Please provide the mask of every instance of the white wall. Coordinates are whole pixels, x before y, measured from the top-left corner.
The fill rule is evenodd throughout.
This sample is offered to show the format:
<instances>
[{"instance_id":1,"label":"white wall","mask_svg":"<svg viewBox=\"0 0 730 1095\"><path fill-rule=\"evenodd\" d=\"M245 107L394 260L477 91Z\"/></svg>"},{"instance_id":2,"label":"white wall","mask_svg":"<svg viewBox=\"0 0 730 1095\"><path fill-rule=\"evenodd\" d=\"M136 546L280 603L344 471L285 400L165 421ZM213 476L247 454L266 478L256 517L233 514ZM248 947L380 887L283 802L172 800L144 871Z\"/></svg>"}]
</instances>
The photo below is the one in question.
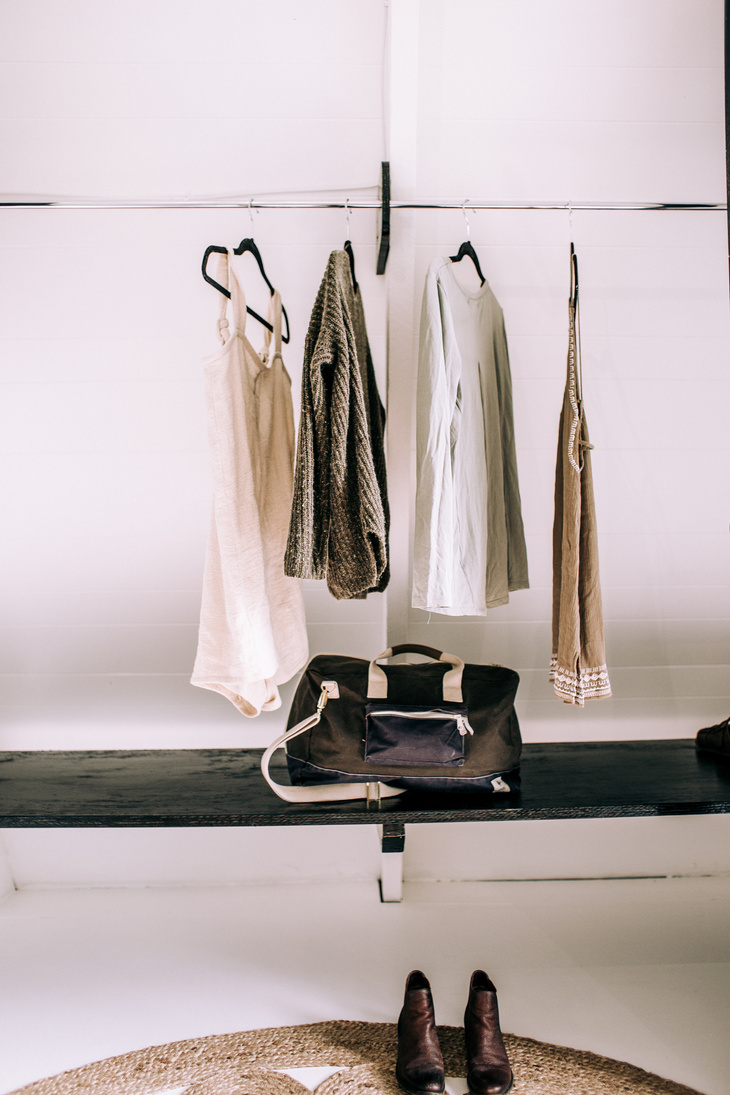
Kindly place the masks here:
<instances>
[{"instance_id":1,"label":"white wall","mask_svg":"<svg viewBox=\"0 0 730 1095\"><path fill-rule=\"evenodd\" d=\"M381 0L252 3L138 2L115 6L39 0L3 6L5 32L0 48L0 192L18 196L130 198L375 196L381 158L390 155L395 199L724 202L722 0L392 0L389 45ZM506 317L516 401L518 456L532 585L484 620L448 620L409 609L416 335L423 275L432 255L455 252L466 231L461 212L392 213L393 245L386 278L375 277L376 215L353 212L351 230L381 390L389 394L389 468L393 519L393 578L388 595L337 604L317 582L304 589L312 649L366 654L405 637L454 650L471 660L502 661L521 672L519 710L525 741L688 736L730 712L730 617L727 408L730 391L726 216L720 212L573 213L573 234L580 259L585 397L594 458L608 662L615 696L577 711L560 704L550 689L550 549L555 446L567 348L568 212L472 212L470 234ZM280 711L245 721L222 697L190 687L211 489L199 361L213 348L218 301L199 273L208 243L233 244L252 232L246 210L39 210L0 209L1 503L6 518L0 551L0 749L255 746L267 743L285 718L292 685ZM254 234L293 324L285 358L297 388L304 333L328 253L346 238L341 211L256 212ZM43 881L42 862L20 834L6 834L11 859L25 882ZM63 833L34 834L34 847L57 847ZM428 839L446 854L452 827ZM320 834L334 862L341 853L337 839ZM390 94L383 96L385 57L389 60ZM154 852L139 876L155 877ZM578 852L591 841L574 831ZM246 831L237 841L269 839ZM252 266L253 305L260 286Z\"/></svg>"},{"instance_id":2,"label":"white wall","mask_svg":"<svg viewBox=\"0 0 730 1095\"><path fill-rule=\"evenodd\" d=\"M219 696L190 687L212 490L203 405L201 358L215 348L219 295L201 279L200 262L207 244L235 245L252 231L247 211L187 211L29 210L2 211L3 382L0 437L4 461L2 507L10 515L2 545L3 702L1 748L78 748L254 745L269 742L285 711L250 722ZM139 3L104 12L95 3L48 3L7 7L2 57L4 165L0 187L6 194L117 197L254 196L288 190L375 196L382 156L381 102L384 13L378 4L321 2L303 18L301 4ZM297 408L304 334L329 252L345 241L344 212L256 212L254 232L272 282L280 287L293 334L284 358L294 379ZM376 596L361 604L340 605L316 582L305 590L312 650L341 649L364 654L385 646L385 597ZM376 367L385 393L385 283L375 275L376 214L353 214L351 224ZM263 283L251 258L250 303L261 312Z\"/></svg>"},{"instance_id":3,"label":"white wall","mask_svg":"<svg viewBox=\"0 0 730 1095\"><path fill-rule=\"evenodd\" d=\"M8 847L7 866L0 856L0 899L12 890L76 887L152 886L177 887L271 883L375 881L381 873L379 834L375 825L260 828L13 830L2 835ZM603 819L575 821L429 824L407 826L404 871L406 881L436 881L690 876L699 877L729 873L730 815L715 816Z\"/></svg>"},{"instance_id":4,"label":"white wall","mask_svg":"<svg viewBox=\"0 0 730 1095\"><path fill-rule=\"evenodd\" d=\"M0 901L14 890L16 884L10 864L7 855L5 847L4 840L0 837Z\"/></svg>"},{"instance_id":5,"label":"white wall","mask_svg":"<svg viewBox=\"0 0 730 1095\"><path fill-rule=\"evenodd\" d=\"M556 701L547 677L551 643L551 539L557 422L566 374L569 213L481 211L469 214L471 234L485 273L504 309L513 376L519 468L531 577L531 591L514 593L509 605L491 612L486 621L440 617L405 608L409 574L399 572L401 620L410 638L461 653L470 660L503 662L520 670L519 712L526 741L688 736L730 712L730 545L727 485L730 465L726 420L730 394L726 217L723 213L578 212L571 215L580 268L584 395L592 442L607 650L614 697L575 710ZM607 3L538 2L498 3L425 1L419 4L418 146L410 151L407 178L416 195L454 201L488 195L499 200L725 202L722 41L723 4L654 1ZM415 221L414 278L402 307L411 307L410 355L396 364L414 379L420 291L428 261L437 254L454 254L466 231L462 213L421 213ZM399 474L413 476L412 449L397 449Z\"/></svg>"}]
</instances>

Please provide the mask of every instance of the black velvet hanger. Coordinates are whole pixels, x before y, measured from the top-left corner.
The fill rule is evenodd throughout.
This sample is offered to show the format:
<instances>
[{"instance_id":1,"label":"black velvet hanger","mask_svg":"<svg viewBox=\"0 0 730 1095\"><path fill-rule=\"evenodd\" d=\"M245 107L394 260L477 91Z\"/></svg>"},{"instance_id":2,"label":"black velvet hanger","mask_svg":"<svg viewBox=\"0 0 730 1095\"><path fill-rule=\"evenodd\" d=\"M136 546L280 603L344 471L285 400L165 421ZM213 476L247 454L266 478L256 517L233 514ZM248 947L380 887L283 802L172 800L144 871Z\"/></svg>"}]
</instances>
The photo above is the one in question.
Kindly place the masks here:
<instances>
[{"instance_id":1,"label":"black velvet hanger","mask_svg":"<svg viewBox=\"0 0 730 1095\"><path fill-rule=\"evenodd\" d=\"M350 263L351 273L353 286L353 290L357 293L358 287L358 283L355 274L355 266L354 251L351 242L348 238L344 244L344 249L348 255Z\"/></svg>"},{"instance_id":2,"label":"black velvet hanger","mask_svg":"<svg viewBox=\"0 0 730 1095\"><path fill-rule=\"evenodd\" d=\"M571 284L570 299L572 304L577 305L578 299L578 261L573 242L571 240L570 249L571 273Z\"/></svg>"},{"instance_id":3,"label":"black velvet hanger","mask_svg":"<svg viewBox=\"0 0 730 1095\"><path fill-rule=\"evenodd\" d=\"M482 285L486 282L482 273L477 255L469 239L460 245L457 255L449 257L451 262L459 262L465 257L470 258L474 264Z\"/></svg>"},{"instance_id":4,"label":"black velvet hanger","mask_svg":"<svg viewBox=\"0 0 730 1095\"><path fill-rule=\"evenodd\" d=\"M233 252L236 255L241 255L245 252L250 252L256 260L262 275L273 296L275 290L266 274L260 252L252 238L245 238ZM202 273L205 280L220 292L230 299L230 291L213 279L207 272L207 262L211 253L227 254L227 248L211 244L205 251L202 263ZM272 325L247 305L247 312L270 331L274 332ZM282 304L282 314L286 327L286 332L282 334L282 342L286 343L290 341L289 321L286 311Z\"/></svg>"}]
</instances>

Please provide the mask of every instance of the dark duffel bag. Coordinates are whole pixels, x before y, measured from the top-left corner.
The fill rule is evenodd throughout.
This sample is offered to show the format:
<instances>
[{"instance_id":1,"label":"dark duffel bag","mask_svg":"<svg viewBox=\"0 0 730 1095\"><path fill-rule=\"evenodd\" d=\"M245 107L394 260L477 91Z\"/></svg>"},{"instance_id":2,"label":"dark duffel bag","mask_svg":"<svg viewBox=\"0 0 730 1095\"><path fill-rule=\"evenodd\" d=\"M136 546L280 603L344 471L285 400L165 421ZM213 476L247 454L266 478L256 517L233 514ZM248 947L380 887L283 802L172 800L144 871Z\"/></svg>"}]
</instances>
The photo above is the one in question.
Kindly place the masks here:
<instances>
[{"instance_id":1,"label":"dark duffel bag","mask_svg":"<svg viewBox=\"0 0 730 1095\"><path fill-rule=\"evenodd\" d=\"M502 666L467 664L455 656L425 646L406 644L388 649L372 660L328 654L317 655L306 667L292 702L287 731L264 752L261 771L276 794L289 801L308 802L390 797L409 789L444 792L506 793L519 788L520 732L514 704L519 678L516 672ZM285 744L292 787L280 785L271 778L268 768L273 751ZM377 662L408 651L426 656L435 662L381 666Z\"/></svg>"}]
</instances>

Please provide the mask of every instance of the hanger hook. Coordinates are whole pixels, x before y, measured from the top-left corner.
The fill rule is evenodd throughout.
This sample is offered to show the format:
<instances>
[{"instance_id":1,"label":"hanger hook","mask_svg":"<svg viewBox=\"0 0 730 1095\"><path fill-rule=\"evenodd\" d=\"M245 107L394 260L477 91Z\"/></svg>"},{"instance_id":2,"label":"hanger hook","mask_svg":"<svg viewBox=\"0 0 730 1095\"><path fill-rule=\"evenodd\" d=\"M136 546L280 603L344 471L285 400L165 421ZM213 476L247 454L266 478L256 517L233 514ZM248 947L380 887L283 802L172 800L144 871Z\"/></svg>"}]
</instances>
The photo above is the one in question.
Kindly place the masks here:
<instances>
[{"instance_id":1,"label":"hanger hook","mask_svg":"<svg viewBox=\"0 0 730 1095\"><path fill-rule=\"evenodd\" d=\"M466 225L467 240L470 240L470 223L466 211L466 207L468 199L465 199L462 203L461 207L464 217Z\"/></svg>"},{"instance_id":2,"label":"hanger hook","mask_svg":"<svg viewBox=\"0 0 730 1095\"><path fill-rule=\"evenodd\" d=\"M254 232L254 224L253 211L252 207L253 205L253 198L250 198L248 204L248 210L251 228L251 234L253 238Z\"/></svg>"},{"instance_id":3,"label":"hanger hook","mask_svg":"<svg viewBox=\"0 0 730 1095\"><path fill-rule=\"evenodd\" d=\"M567 204L567 208L569 216L569 225L571 240L572 240L574 235L573 216L573 211L572 202L568 200Z\"/></svg>"},{"instance_id":4,"label":"hanger hook","mask_svg":"<svg viewBox=\"0 0 730 1095\"><path fill-rule=\"evenodd\" d=\"M346 198L344 207L345 209L347 228L347 238L350 239L350 215L349 198Z\"/></svg>"}]
</instances>

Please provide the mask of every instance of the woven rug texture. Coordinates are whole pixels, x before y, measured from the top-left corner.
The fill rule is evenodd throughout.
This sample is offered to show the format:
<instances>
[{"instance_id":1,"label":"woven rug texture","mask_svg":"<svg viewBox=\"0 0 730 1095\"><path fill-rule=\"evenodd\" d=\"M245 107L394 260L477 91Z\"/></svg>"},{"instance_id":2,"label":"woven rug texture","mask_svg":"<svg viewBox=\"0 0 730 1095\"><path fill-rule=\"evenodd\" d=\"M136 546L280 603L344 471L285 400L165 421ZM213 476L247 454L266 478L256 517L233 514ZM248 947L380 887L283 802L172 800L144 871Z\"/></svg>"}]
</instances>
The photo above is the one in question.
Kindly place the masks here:
<instances>
[{"instance_id":1,"label":"woven rug texture","mask_svg":"<svg viewBox=\"0 0 730 1095\"><path fill-rule=\"evenodd\" d=\"M265 1029L191 1039L140 1050L87 1065L22 1087L9 1095L156 1095L183 1088L186 1095L304 1095L308 1090L301 1083L275 1070L330 1066L340 1069L317 1086L317 1095L401 1095L394 1074L397 1045L396 1024L349 1021L333 1021L314 1024ZM514 1073L513 1095L702 1095L694 1090L622 1062L586 1052L507 1034L503 1035ZM462 1027L438 1026L438 1032L447 1076L465 1075L464 1034Z\"/></svg>"}]
</instances>

